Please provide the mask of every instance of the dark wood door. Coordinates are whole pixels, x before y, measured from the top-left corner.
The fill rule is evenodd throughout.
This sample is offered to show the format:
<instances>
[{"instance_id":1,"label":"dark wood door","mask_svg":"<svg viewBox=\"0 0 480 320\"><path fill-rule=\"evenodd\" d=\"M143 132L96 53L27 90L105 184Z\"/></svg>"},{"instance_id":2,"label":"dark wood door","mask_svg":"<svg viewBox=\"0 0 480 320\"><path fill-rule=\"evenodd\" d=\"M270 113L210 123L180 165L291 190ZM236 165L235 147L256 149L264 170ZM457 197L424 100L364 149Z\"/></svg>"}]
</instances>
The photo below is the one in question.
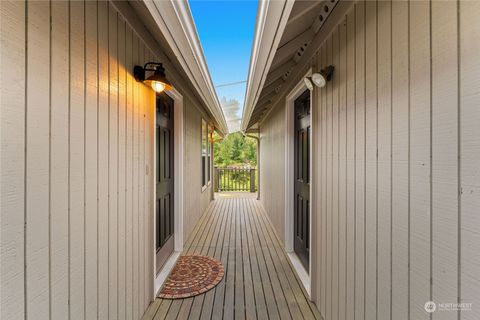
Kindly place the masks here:
<instances>
[{"instance_id":1,"label":"dark wood door","mask_svg":"<svg viewBox=\"0 0 480 320\"><path fill-rule=\"evenodd\" d=\"M160 93L156 99L156 268L158 272L171 254L174 248L174 145L173 134L174 100L164 93Z\"/></svg>"},{"instance_id":2,"label":"dark wood door","mask_svg":"<svg viewBox=\"0 0 480 320\"><path fill-rule=\"evenodd\" d=\"M307 90L295 100L294 105L295 120L294 129L295 130L294 157L294 184L294 250L300 259L307 272L309 269L309 251L310 245L309 241L310 233L310 173L310 131L311 127L310 118L310 92Z\"/></svg>"}]
</instances>

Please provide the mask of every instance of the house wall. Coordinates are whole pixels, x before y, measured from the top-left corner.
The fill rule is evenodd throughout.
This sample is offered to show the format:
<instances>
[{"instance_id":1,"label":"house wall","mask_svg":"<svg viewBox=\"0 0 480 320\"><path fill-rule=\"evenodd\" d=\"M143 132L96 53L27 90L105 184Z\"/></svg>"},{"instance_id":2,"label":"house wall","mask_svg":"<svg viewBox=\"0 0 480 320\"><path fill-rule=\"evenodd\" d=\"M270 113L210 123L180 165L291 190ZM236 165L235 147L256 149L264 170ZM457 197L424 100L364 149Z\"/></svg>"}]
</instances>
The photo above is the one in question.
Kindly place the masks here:
<instances>
[{"instance_id":1,"label":"house wall","mask_svg":"<svg viewBox=\"0 0 480 320\"><path fill-rule=\"evenodd\" d=\"M282 241L284 241L284 235L285 221L283 213L285 209L285 180L285 146L285 108L276 108L271 114L268 121L263 124L260 131L260 155L259 159L260 173L260 199L270 219Z\"/></svg>"},{"instance_id":2,"label":"house wall","mask_svg":"<svg viewBox=\"0 0 480 320\"><path fill-rule=\"evenodd\" d=\"M201 216L212 199L212 184L208 185L206 189L202 191L202 183L201 134L202 118L207 119L205 115L187 101L187 107L184 114L185 120L185 144L184 155L185 159L184 174L184 200L185 206L184 208L186 215L184 219L184 241L187 241L188 236L190 235Z\"/></svg>"},{"instance_id":3,"label":"house wall","mask_svg":"<svg viewBox=\"0 0 480 320\"><path fill-rule=\"evenodd\" d=\"M160 52L151 49L138 30L119 13L111 3L104 1L28 1L1 1L1 276L1 296L0 319L139 319L153 297L153 186L151 182L153 170L153 138L154 92L136 81L131 74L134 65L158 59ZM208 191L201 192L200 173L187 160L184 164L186 193L184 221L188 222L184 230L185 240L209 201ZM191 98L184 98L186 144L184 148L186 159L200 164L200 131L201 121L195 116L201 108ZM182 95L184 84L177 82L175 86ZM198 187L188 187L192 180L198 181ZM195 211L190 212L195 202Z\"/></svg>"},{"instance_id":4,"label":"house wall","mask_svg":"<svg viewBox=\"0 0 480 320\"><path fill-rule=\"evenodd\" d=\"M424 306L426 301L437 302L433 319L480 319L480 250L480 219L478 213L480 182L478 166L480 155L480 81L480 62L477 55L480 50L480 3L473 1L357 1L325 40L308 66L320 68L332 64L336 67L333 79L324 89L315 88L312 108L318 115L312 120L317 141L313 166L315 177L314 212L316 223L313 227L317 240L312 244L314 256L312 297L325 319L428 319ZM277 221L285 214L281 209L275 210L272 204L284 202L284 195L280 192L265 196L284 172L265 169L261 170L263 201L279 234L285 231ZM261 125L262 149L271 151L284 142L285 136L277 133L285 128L285 120L276 109L286 108L284 98ZM437 303L474 303L470 312L438 311ZM285 161L280 150L274 152L263 152L261 160L274 167L282 168Z\"/></svg>"}]
</instances>

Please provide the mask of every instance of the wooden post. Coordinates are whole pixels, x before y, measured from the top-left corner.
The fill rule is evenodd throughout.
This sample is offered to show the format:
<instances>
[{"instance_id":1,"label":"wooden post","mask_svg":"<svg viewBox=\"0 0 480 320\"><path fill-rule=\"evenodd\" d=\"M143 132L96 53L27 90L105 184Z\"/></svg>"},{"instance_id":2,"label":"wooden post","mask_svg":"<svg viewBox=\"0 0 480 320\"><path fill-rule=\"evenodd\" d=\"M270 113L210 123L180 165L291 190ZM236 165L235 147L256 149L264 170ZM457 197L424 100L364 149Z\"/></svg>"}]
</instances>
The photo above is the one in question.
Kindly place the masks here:
<instances>
[{"instance_id":1,"label":"wooden post","mask_svg":"<svg viewBox=\"0 0 480 320\"><path fill-rule=\"evenodd\" d=\"M250 170L250 192L255 192L255 170L256 169L252 168Z\"/></svg>"}]
</instances>

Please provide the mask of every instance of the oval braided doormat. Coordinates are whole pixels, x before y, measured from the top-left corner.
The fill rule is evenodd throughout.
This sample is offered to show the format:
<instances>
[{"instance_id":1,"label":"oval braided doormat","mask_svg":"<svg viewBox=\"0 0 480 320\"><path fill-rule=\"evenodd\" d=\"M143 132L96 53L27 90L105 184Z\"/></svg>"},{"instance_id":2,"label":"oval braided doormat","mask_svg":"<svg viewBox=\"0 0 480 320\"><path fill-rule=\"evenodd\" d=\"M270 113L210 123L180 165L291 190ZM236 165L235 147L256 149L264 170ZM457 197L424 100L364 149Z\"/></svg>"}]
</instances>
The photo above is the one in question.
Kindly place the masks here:
<instances>
[{"instance_id":1,"label":"oval braided doormat","mask_svg":"<svg viewBox=\"0 0 480 320\"><path fill-rule=\"evenodd\" d=\"M208 291L216 286L222 279L224 275L224 268L220 261L207 256L195 255L184 255L179 257L178 261L167 279L159 295L160 298L171 299L180 299L198 295Z\"/></svg>"}]
</instances>

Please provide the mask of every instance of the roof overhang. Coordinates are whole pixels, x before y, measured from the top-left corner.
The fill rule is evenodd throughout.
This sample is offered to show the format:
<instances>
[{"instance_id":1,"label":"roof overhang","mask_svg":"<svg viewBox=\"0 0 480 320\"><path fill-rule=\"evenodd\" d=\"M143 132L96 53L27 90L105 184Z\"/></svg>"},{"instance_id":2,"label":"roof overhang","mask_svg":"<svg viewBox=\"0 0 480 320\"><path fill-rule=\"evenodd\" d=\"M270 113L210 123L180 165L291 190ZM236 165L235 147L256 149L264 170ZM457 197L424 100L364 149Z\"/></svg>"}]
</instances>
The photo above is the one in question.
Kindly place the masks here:
<instances>
[{"instance_id":1,"label":"roof overhang","mask_svg":"<svg viewBox=\"0 0 480 320\"><path fill-rule=\"evenodd\" d=\"M140 12L141 16L145 18L148 12L149 17L156 25L154 30L154 26L148 25L148 21L144 21L144 23L155 38L155 39L168 48L165 53L168 57L170 54L174 54L174 59L169 58L179 65L188 81L190 81L199 97L213 117L219 131L224 134L228 134L228 129L219 100L213 85L190 9L187 0L178 1L174 0L140 0L142 1L131 0L132 5ZM161 36L154 34L160 30ZM139 3L143 4L141 7Z\"/></svg>"},{"instance_id":2,"label":"roof overhang","mask_svg":"<svg viewBox=\"0 0 480 320\"><path fill-rule=\"evenodd\" d=\"M301 78L304 74L304 69L320 46L341 18L346 13L346 9L352 5L354 1L326 0L321 1L315 0L279 1L263 2L257 20L253 51L251 57L245 104L241 128L244 132L258 126L278 103Z\"/></svg>"},{"instance_id":3,"label":"roof overhang","mask_svg":"<svg viewBox=\"0 0 480 320\"><path fill-rule=\"evenodd\" d=\"M252 115L253 109L260 96L261 90L266 80L268 71L273 60L294 3L294 0L279 0L275 1L263 0L259 0L254 39L250 61L245 101L242 118L241 129L243 131L247 130L248 121Z\"/></svg>"}]
</instances>

